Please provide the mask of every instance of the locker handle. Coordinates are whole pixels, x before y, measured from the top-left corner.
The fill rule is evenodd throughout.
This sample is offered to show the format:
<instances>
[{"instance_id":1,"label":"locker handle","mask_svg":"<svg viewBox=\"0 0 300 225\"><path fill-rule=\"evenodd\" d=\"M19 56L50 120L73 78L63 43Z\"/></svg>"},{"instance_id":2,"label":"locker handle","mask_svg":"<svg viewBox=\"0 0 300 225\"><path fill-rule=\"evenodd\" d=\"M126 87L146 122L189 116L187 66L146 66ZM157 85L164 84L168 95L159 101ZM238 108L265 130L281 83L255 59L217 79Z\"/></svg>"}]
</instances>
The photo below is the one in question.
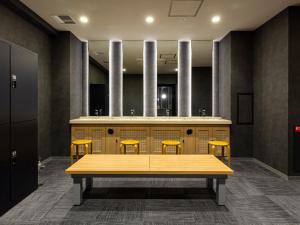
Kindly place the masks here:
<instances>
[{"instance_id":1,"label":"locker handle","mask_svg":"<svg viewBox=\"0 0 300 225\"><path fill-rule=\"evenodd\" d=\"M13 89L17 87L17 76L13 74L11 76L11 85Z\"/></svg>"},{"instance_id":2,"label":"locker handle","mask_svg":"<svg viewBox=\"0 0 300 225\"><path fill-rule=\"evenodd\" d=\"M12 151L11 154L12 161L12 165L16 165L17 152L16 151Z\"/></svg>"}]
</instances>

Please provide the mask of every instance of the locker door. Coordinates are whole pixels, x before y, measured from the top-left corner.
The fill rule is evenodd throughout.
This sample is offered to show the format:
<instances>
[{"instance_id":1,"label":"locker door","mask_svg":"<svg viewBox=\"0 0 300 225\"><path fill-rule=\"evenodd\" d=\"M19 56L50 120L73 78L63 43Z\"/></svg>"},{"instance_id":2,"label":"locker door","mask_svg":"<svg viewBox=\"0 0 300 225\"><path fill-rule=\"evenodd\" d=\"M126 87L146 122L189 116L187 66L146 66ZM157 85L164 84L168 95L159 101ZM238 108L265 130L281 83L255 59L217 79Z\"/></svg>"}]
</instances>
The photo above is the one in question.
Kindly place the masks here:
<instances>
[{"instance_id":1,"label":"locker door","mask_svg":"<svg viewBox=\"0 0 300 225\"><path fill-rule=\"evenodd\" d=\"M10 49L9 45L5 43L0 41L0 93L0 101L1 105L0 116L0 125L3 124L8 124L10 121L10 78L9 73L10 75Z\"/></svg>"},{"instance_id":2,"label":"locker door","mask_svg":"<svg viewBox=\"0 0 300 225\"><path fill-rule=\"evenodd\" d=\"M0 216L7 210L9 209L10 181L10 153L9 149L10 137L9 135L10 131L10 80L9 72L10 64L9 56L10 50L9 45L5 43L0 41L0 53L1 51L0 58L0 101L1 105L0 114L0 136L1 140L0 151L0 171L1 175L0 196Z\"/></svg>"},{"instance_id":3,"label":"locker door","mask_svg":"<svg viewBox=\"0 0 300 225\"><path fill-rule=\"evenodd\" d=\"M21 200L37 188L38 183L37 158L37 124L36 120L31 120L33 121L29 121L13 124L11 126L11 151L14 156L11 160L11 201L15 204Z\"/></svg>"},{"instance_id":4,"label":"locker door","mask_svg":"<svg viewBox=\"0 0 300 225\"><path fill-rule=\"evenodd\" d=\"M15 87L11 89L11 119L13 123L23 121L27 121L36 119L37 115L37 74L38 60L37 55L19 47L11 46L11 73L12 79L15 84Z\"/></svg>"}]
</instances>

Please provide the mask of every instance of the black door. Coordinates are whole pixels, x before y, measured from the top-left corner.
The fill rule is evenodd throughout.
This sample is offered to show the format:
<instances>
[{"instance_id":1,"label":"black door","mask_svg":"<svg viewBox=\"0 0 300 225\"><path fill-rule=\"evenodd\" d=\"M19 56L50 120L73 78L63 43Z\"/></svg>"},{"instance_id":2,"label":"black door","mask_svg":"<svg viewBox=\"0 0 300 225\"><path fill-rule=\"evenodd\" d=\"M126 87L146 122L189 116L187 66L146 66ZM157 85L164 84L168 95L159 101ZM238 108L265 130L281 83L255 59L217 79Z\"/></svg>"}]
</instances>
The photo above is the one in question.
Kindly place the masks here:
<instances>
[{"instance_id":1,"label":"black door","mask_svg":"<svg viewBox=\"0 0 300 225\"><path fill-rule=\"evenodd\" d=\"M9 45L5 43L0 41L0 100L1 104L0 117L0 125L3 124L8 124L10 121L10 75L9 77L10 71L10 49Z\"/></svg>"},{"instance_id":2,"label":"black door","mask_svg":"<svg viewBox=\"0 0 300 225\"><path fill-rule=\"evenodd\" d=\"M34 190L37 188L37 66L38 64L36 55L22 48L16 47L11 47L11 73L12 75L11 100L11 153L12 157L11 162L11 199L14 204L21 200Z\"/></svg>"},{"instance_id":3,"label":"black door","mask_svg":"<svg viewBox=\"0 0 300 225\"><path fill-rule=\"evenodd\" d=\"M27 121L11 125L11 151L14 156L11 160L11 201L15 204L21 200L37 188L38 183L37 158L37 123L36 119L31 121Z\"/></svg>"},{"instance_id":4,"label":"black door","mask_svg":"<svg viewBox=\"0 0 300 225\"><path fill-rule=\"evenodd\" d=\"M35 120L37 117L37 70L38 62L37 55L30 52L22 48L13 46L11 49L11 69L12 79L15 79L15 87L11 89L11 119L13 123L24 121Z\"/></svg>"},{"instance_id":5,"label":"black door","mask_svg":"<svg viewBox=\"0 0 300 225\"><path fill-rule=\"evenodd\" d=\"M106 104L106 88L105 84L90 84L90 115L92 115L96 116L97 114L102 116L107 115Z\"/></svg>"},{"instance_id":6,"label":"black door","mask_svg":"<svg viewBox=\"0 0 300 225\"><path fill-rule=\"evenodd\" d=\"M10 128L10 78L9 74L10 68L10 62L9 58L10 52L10 48L7 44L0 41L0 101L1 105L0 114L0 135L1 139L0 150L0 172L1 176L0 195L0 216L9 208L10 178L10 150L9 152L10 146L9 147L10 140L9 136Z\"/></svg>"}]
</instances>

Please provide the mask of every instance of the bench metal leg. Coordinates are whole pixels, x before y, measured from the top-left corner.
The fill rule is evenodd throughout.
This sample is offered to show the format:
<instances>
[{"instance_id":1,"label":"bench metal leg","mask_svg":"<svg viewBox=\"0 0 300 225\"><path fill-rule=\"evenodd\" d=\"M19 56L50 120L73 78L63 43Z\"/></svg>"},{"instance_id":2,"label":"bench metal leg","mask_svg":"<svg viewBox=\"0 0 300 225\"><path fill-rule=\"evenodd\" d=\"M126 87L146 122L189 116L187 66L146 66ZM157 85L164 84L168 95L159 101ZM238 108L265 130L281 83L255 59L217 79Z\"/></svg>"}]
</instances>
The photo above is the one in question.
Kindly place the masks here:
<instances>
[{"instance_id":1,"label":"bench metal leg","mask_svg":"<svg viewBox=\"0 0 300 225\"><path fill-rule=\"evenodd\" d=\"M87 177L86 180L86 189L89 190L93 188L93 178L91 177Z\"/></svg>"},{"instance_id":2,"label":"bench metal leg","mask_svg":"<svg viewBox=\"0 0 300 225\"><path fill-rule=\"evenodd\" d=\"M209 189L213 189L213 178L207 178L207 188Z\"/></svg>"},{"instance_id":3,"label":"bench metal leg","mask_svg":"<svg viewBox=\"0 0 300 225\"><path fill-rule=\"evenodd\" d=\"M81 205L82 201L82 194L83 190L82 185L82 178L73 178L73 184L72 191L73 205Z\"/></svg>"},{"instance_id":4,"label":"bench metal leg","mask_svg":"<svg viewBox=\"0 0 300 225\"><path fill-rule=\"evenodd\" d=\"M216 200L218 205L225 205L226 197L226 190L225 183L226 179L222 178L217 178L216 181Z\"/></svg>"}]
</instances>

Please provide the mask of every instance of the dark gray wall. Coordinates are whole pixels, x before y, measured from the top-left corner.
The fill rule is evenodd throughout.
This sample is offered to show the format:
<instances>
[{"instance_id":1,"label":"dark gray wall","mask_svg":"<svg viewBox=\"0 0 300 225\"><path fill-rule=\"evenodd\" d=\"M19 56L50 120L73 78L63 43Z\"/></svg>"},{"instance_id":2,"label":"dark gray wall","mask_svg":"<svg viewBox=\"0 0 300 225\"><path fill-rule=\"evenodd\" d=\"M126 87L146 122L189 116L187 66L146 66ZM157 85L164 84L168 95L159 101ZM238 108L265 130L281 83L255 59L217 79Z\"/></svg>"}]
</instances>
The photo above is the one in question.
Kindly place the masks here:
<instances>
[{"instance_id":1,"label":"dark gray wall","mask_svg":"<svg viewBox=\"0 0 300 225\"><path fill-rule=\"evenodd\" d=\"M98 66L91 62L89 64L89 79L90 84L107 84L108 86L108 74L106 74L97 67Z\"/></svg>"},{"instance_id":2,"label":"dark gray wall","mask_svg":"<svg viewBox=\"0 0 300 225\"><path fill-rule=\"evenodd\" d=\"M138 116L143 116L143 75L139 74L135 75L131 75L125 74L123 77L123 115L125 116L129 116L130 114L130 109L133 108L135 109L135 115Z\"/></svg>"},{"instance_id":3,"label":"dark gray wall","mask_svg":"<svg viewBox=\"0 0 300 225\"><path fill-rule=\"evenodd\" d=\"M226 119L231 119L231 33L230 33L224 37L220 42L219 51L219 108L220 116Z\"/></svg>"},{"instance_id":4,"label":"dark gray wall","mask_svg":"<svg viewBox=\"0 0 300 225\"><path fill-rule=\"evenodd\" d=\"M52 67L53 65L52 88L52 122L51 126L52 154L55 155L60 155L68 149L65 149L69 144L70 140L69 127L68 123L70 118L70 81L69 77L70 73L70 57L69 32L63 32L54 38L54 46L52 54L53 60Z\"/></svg>"},{"instance_id":5,"label":"dark gray wall","mask_svg":"<svg viewBox=\"0 0 300 225\"><path fill-rule=\"evenodd\" d=\"M200 68L193 68L192 73L192 108L193 116L198 116L198 108L206 109L208 115L211 115L211 67L202 67ZM133 108L135 109L135 116L143 116L143 76L140 74L131 75L129 74L124 74L123 79L123 95L124 93L123 102L123 112L125 116L130 116L130 109ZM173 84L177 85L177 76L173 74L164 74L162 75L158 75L157 83L160 85L167 84Z\"/></svg>"},{"instance_id":6,"label":"dark gray wall","mask_svg":"<svg viewBox=\"0 0 300 225\"><path fill-rule=\"evenodd\" d=\"M210 67L198 67L192 69L192 116L199 116L199 109L205 109L207 115L211 115L212 113L212 68Z\"/></svg>"},{"instance_id":7,"label":"dark gray wall","mask_svg":"<svg viewBox=\"0 0 300 225\"><path fill-rule=\"evenodd\" d=\"M289 142L289 175L300 175L300 174L296 174L293 170L293 165L295 154L294 150L293 141L294 137L293 136L294 126L300 125L300 69L300 65L299 61L300 57L300 7L291 7L289 10L289 93L288 91L289 99Z\"/></svg>"},{"instance_id":8,"label":"dark gray wall","mask_svg":"<svg viewBox=\"0 0 300 225\"><path fill-rule=\"evenodd\" d=\"M231 131L231 139L232 155L239 157L247 157L252 156L252 147L253 143L252 134L252 125L238 124L237 117L237 97L239 93L253 93L252 76L253 55L252 52L252 32L231 32L220 41L219 58L219 82L219 94L220 102L219 100L220 115L221 117L232 120Z\"/></svg>"},{"instance_id":9,"label":"dark gray wall","mask_svg":"<svg viewBox=\"0 0 300 225\"><path fill-rule=\"evenodd\" d=\"M82 114L82 42L76 37L71 33L70 34L70 118L73 119L81 116Z\"/></svg>"},{"instance_id":10,"label":"dark gray wall","mask_svg":"<svg viewBox=\"0 0 300 225\"><path fill-rule=\"evenodd\" d=\"M254 94L254 127L253 132L254 136L253 151L255 157L262 161L286 174L288 173L288 85L288 34L289 30L288 21L288 11L285 10L262 26L255 32L254 47Z\"/></svg>"},{"instance_id":11,"label":"dark gray wall","mask_svg":"<svg viewBox=\"0 0 300 225\"><path fill-rule=\"evenodd\" d=\"M53 48L52 57L53 72L52 81L52 121L53 121L51 129L52 150L52 154L58 156L65 155L69 155L70 129L69 120L80 116L82 107L82 66L82 44L74 35L69 32L59 32L53 41L55 48Z\"/></svg>"},{"instance_id":12,"label":"dark gray wall","mask_svg":"<svg viewBox=\"0 0 300 225\"><path fill-rule=\"evenodd\" d=\"M238 98L238 94L243 93L253 93L253 53L252 49L253 39L253 32L232 32L231 35L231 121L232 119L231 133L232 137L231 142L233 155L237 157L248 157L253 155L253 124L238 124L238 116L237 114L238 108L237 102ZM240 112L246 106L242 104L240 106ZM248 112L248 113L252 115L252 112Z\"/></svg>"},{"instance_id":13,"label":"dark gray wall","mask_svg":"<svg viewBox=\"0 0 300 225\"><path fill-rule=\"evenodd\" d=\"M21 46L38 54L38 129L38 151L41 158L44 159L51 155L51 143L50 139L51 123L51 77L52 73L51 68L51 55L52 41L51 37L33 25L29 23L19 16L0 4L0 19L1 23L0 28L0 39L6 40Z\"/></svg>"}]
</instances>

